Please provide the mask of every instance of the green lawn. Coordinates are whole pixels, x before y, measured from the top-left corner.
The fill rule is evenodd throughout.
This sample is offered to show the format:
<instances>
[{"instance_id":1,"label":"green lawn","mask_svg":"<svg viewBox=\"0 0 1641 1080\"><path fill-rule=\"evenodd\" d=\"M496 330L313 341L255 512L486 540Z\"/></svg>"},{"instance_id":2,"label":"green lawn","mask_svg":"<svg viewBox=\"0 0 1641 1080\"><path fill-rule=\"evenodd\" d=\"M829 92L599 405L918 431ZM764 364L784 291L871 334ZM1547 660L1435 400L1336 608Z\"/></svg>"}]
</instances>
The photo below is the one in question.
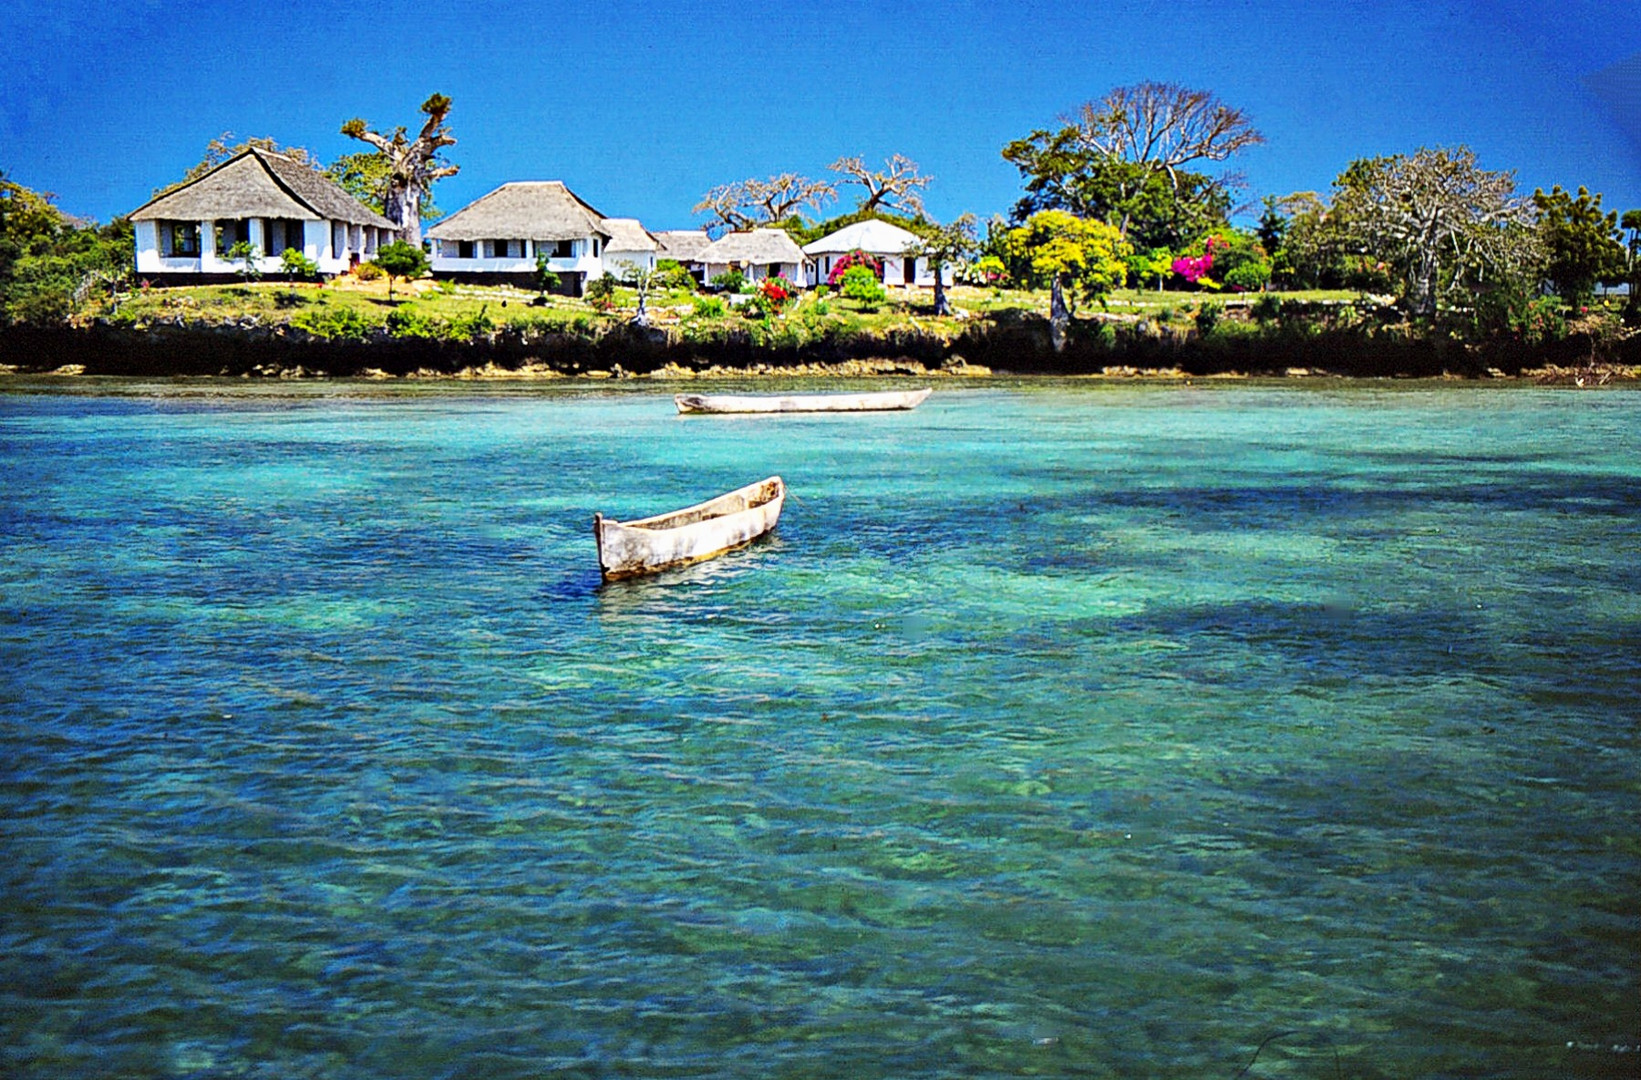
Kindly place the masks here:
<instances>
[{"instance_id":1,"label":"green lawn","mask_svg":"<svg viewBox=\"0 0 1641 1080\"><path fill-rule=\"evenodd\" d=\"M390 301L386 281L364 283L344 278L327 284L257 283L153 288L134 292L88 313L136 326L173 319L221 324L253 319L265 325L303 319L303 315L351 309L371 325L382 324L396 308L446 322L483 313L494 325L520 324L540 330L563 327L584 333L631 319L637 313L634 290L618 288L613 309L602 313L582 299L557 296L539 297L527 290L502 286L480 286L427 280L396 284ZM831 294L802 293L773 324L803 328L807 332L880 332L906 328L955 336L974 317L986 318L1006 311L1048 314L1048 292L957 286L948 291L957 316L934 318L932 290L891 287L884 303L869 306ZM1207 301L1233 307L1253 302L1252 295L1121 290L1108 296L1103 311L1113 315L1189 315ZM649 297L649 311L657 323L726 330L752 322L728 303L723 316L701 315L696 309L697 293L677 289ZM1349 302L1360 298L1356 292L1314 290L1277 294L1291 300ZM1078 315L1100 314L1101 305L1084 301L1077 305Z\"/></svg>"}]
</instances>

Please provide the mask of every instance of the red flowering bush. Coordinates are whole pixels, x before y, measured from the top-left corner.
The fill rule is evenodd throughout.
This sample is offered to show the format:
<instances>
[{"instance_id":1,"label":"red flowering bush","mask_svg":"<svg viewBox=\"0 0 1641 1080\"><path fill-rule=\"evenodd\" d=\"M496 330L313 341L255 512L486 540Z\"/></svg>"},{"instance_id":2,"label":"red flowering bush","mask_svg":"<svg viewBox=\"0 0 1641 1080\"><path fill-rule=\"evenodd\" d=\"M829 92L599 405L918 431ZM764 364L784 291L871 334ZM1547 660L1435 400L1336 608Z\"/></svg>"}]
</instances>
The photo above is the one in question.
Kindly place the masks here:
<instances>
[{"instance_id":1,"label":"red flowering bush","mask_svg":"<svg viewBox=\"0 0 1641 1080\"><path fill-rule=\"evenodd\" d=\"M789 283L782 277L777 276L766 278L758 284L758 291L774 311L778 312L794 295Z\"/></svg>"},{"instance_id":2,"label":"red flowering bush","mask_svg":"<svg viewBox=\"0 0 1641 1080\"><path fill-rule=\"evenodd\" d=\"M863 251L857 249L846 254L836 263L828 276L828 284L835 287L848 269L856 265L868 267L875 277L881 277L881 265L878 260Z\"/></svg>"}]
</instances>

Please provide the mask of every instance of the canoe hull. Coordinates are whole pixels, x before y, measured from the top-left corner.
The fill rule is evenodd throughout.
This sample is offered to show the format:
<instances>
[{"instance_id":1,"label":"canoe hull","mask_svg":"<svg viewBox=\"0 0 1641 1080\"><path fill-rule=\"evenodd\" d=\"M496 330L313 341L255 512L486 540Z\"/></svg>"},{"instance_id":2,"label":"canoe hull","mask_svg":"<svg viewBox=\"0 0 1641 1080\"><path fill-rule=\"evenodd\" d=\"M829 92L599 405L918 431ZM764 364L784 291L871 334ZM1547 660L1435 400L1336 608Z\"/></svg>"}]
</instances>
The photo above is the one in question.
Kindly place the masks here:
<instances>
[{"instance_id":1,"label":"canoe hull","mask_svg":"<svg viewBox=\"0 0 1641 1080\"><path fill-rule=\"evenodd\" d=\"M595 514L594 529L602 578L606 581L620 580L704 561L748 543L774 529L784 503L785 489L782 479L776 475L692 507L649 518L619 523Z\"/></svg>"},{"instance_id":2,"label":"canoe hull","mask_svg":"<svg viewBox=\"0 0 1641 1080\"><path fill-rule=\"evenodd\" d=\"M680 413L760 413L886 411L913 409L923 402L931 392L930 387L916 390L857 393L837 393L806 395L721 395L675 394L675 403Z\"/></svg>"}]
</instances>

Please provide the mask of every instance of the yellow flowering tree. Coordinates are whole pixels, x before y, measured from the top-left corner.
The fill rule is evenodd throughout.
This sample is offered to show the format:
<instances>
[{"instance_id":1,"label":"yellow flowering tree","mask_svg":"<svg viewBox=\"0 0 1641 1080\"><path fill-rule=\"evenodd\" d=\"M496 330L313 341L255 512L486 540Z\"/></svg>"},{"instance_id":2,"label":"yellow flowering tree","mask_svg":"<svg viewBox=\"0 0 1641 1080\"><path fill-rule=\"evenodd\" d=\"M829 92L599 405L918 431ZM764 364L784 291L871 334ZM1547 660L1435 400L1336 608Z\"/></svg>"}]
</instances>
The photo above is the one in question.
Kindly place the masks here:
<instances>
[{"instance_id":1,"label":"yellow flowering tree","mask_svg":"<svg viewBox=\"0 0 1641 1080\"><path fill-rule=\"evenodd\" d=\"M1116 227L1102 222L1083 219L1064 211L1046 210L1032 215L1025 223L1004 233L1003 249L1011 264L1011 276L1033 287L1049 287L1051 294L1051 340L1056 351L1063 351L1071 314L1069 296L1078 293L1089 299L1100 298L1123 283L1132 249Z\"/></svg>"}]
</instances>

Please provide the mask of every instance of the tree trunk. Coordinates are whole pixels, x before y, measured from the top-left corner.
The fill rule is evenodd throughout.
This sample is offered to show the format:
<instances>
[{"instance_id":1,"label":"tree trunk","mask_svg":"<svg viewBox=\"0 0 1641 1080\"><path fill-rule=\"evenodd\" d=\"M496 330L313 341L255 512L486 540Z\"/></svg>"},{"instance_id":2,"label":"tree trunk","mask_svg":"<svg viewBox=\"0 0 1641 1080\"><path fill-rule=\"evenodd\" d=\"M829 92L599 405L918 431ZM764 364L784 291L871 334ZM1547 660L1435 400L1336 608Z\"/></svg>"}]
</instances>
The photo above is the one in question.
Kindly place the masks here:
<instances>
[{"instance_id":1,"label":"tree trunk","mask_svg":"<svg viewBox=\"0 0 1641 1080\"><path fill-rule=\"evenodd\" d=\"M947 298L943 283L943 266L939 261L931 260L931 265L934 276L934 315L939 316L947 316L951 314L951 307Z\"/></svg>"},{"instance_id":2,"label":"tree trunk","mask_svg":"<svg viewBox=\"0 0 1641 1080\"><path fill-rule=\"evenodd\" d=\"M1062 276L1057 274L1052 278L1050 320L1051 342L1056 354L1064 351L1070 319L1070 313L1065 300Z\"/></svg>"}]
</instances>

